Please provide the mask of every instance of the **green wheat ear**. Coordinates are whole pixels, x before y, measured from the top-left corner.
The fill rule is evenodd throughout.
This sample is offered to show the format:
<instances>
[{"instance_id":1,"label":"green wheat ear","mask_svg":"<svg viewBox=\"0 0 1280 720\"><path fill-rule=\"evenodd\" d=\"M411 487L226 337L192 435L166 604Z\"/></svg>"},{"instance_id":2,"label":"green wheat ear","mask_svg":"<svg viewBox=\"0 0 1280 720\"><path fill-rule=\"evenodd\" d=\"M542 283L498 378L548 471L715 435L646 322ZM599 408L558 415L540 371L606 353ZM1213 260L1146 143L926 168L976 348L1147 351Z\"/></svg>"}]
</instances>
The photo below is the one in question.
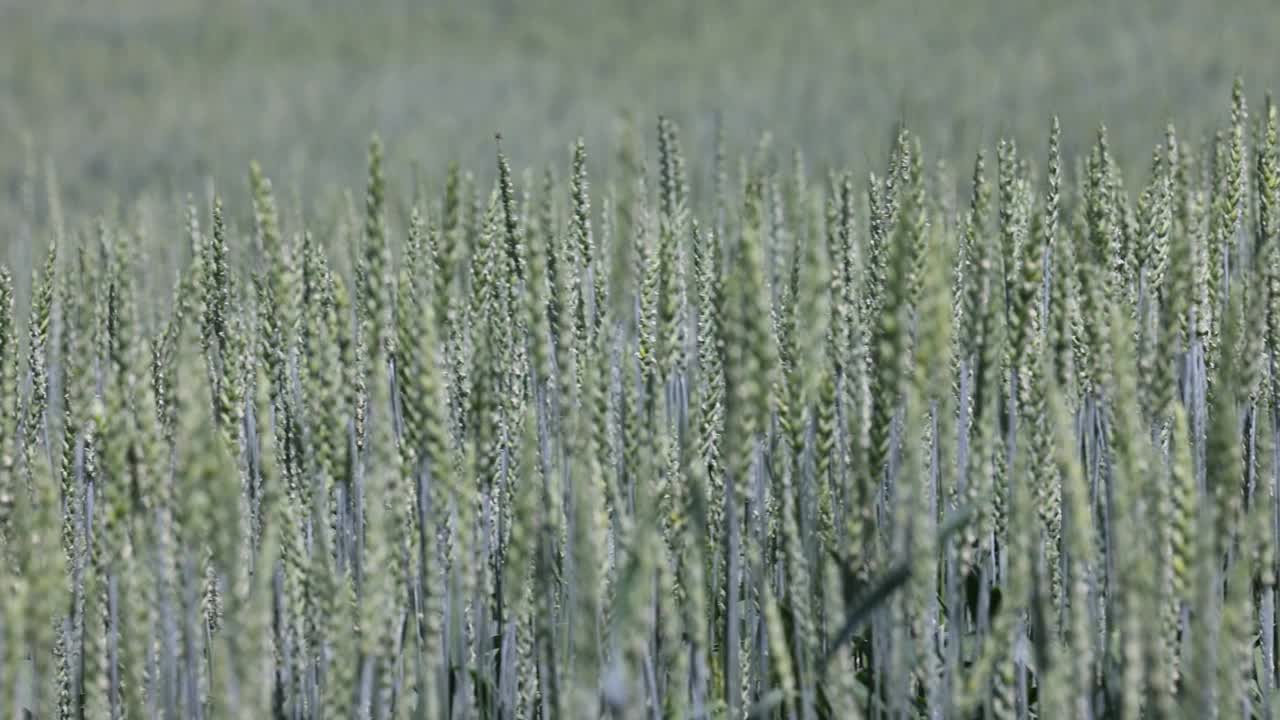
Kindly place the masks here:
<instances>
[{"instance_id":1,"label":"green wheat ear","mask_svg":"<svg viewBox=\"0 0 1280 720\"><path fill-rule=\"evenodd\" d=\"M47 421L45 414L48 404L49 382L47 345L49 341L56 283L57 259L58 248L56 244L51 244L47 252L43 270L34 284L29 323L28 368L30 373L31 393L25 422L28 448L38 440L42 443L47 442Z\"/></svg>"},{"instance_id":2,"label":"green wheat ear","mask_svg":"<svg viewBox=\"0 0 1280 720\"><path fill-rule=\"evenodd\" d=\"M366 342L377 352L388 338L391 286L392 280L389 268L391 262L385 215L386 183L383 171L383 144L376 133L370 140L368 155L368 174L365 202L364 228L358 267L360 308Z\"/></svg>"},{"instance_id":3,"label":"green wheat ear","mask_svg":"<svg viewBox=\"0 0 1280 720\"><path fill-rule=\"evenodd\" d=\"M15 443L18 436L19 398L20 394L17 376L18 350L14 319L14 293L12 279L7 268L0 266L0 388L4 389L7 397L0 405L0 484L0 521L0 542L7 543L10 530L8 526L16 491L13 481L17 450Z\"/></svg>"},{"instance_id":4,"label":"green wheat ear","mask_svg":"<svg viewBox=\"0 0 1280 720\"><path fill-rule=\"evenodd\" d=\"M1255 266L1259 271L1258 290L1265 304L1264 350L1274 359L1280 351L1280 129L1277 117L1277 108L1269 94L1266 103L1264 139L1258 153L1256 180L1258 200L1258 233L1255 251ZM1273 372L1271 382L1265 390L1274 403L1280 396L1277 386L1278 375Z\"/></svg>"}]
</instances>

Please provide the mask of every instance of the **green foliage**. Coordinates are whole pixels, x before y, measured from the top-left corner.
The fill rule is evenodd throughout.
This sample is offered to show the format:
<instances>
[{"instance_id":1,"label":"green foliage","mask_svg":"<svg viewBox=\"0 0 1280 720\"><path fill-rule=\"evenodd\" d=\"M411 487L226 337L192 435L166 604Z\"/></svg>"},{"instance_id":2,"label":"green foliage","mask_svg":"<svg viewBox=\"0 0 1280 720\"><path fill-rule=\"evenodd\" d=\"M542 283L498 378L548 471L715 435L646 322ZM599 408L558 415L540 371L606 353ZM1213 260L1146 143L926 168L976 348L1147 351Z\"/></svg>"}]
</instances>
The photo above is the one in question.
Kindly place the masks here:
<instances>
[{"instance_id":1,"label":"green foliage","mask_svg":"<svg viewBox=\"0 0 1280 720\"><path fill-rule=\"evenodd\" d=\"M1268 102L1254 147L1239 82L1218 144L1194 148L1167 129L1133 198L1126 191L1126 156L1104 128L1077 157L1070 124L1050 123L1044 169L1010 137L997 145L994 183L979 151L963 216L924 136L897 126L886 164L862 188L838 161L819 183L798 150L780 161L768 136L737 164L723 147L709 169L686 156L675 120L661 117L651 160L638 136L625 142L622 167L589 176L585 140L541 175L513 173L506 144L483 175L448 167L438 196L397 192L398 148L374 138L368 149L363 212L351 199L279 198L259 165L249 166L250 203L229 210L218 191L186 203L184 244L175 252L150 204L86 219L76 210L26 224L43 257L0 272L0 608L0 703L42 717L765 717L772 718L1269 716L1279 699L1275 613L1278 281L1276 109ZM53 180L38 203L60 208Z\"/></svg>"}]
</instances>

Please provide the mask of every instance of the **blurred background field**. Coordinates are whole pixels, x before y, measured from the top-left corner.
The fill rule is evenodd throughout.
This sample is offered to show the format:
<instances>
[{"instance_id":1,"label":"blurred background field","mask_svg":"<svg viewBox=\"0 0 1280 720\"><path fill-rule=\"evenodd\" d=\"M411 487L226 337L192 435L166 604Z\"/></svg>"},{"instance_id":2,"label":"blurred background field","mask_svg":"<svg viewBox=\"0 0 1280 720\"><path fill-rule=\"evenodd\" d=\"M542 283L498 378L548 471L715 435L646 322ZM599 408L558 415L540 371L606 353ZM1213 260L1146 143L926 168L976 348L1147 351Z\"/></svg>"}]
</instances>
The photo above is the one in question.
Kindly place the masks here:
<instances>
[{"instance_id":1,"label":"blurred background field","mask_svg":"<svg viewBox=\"0 0 1280 720\"><path fill-rule=\"evenodd\" d=\"M1232 75L1243 73L1252 97L1276 84L1280 12L1271 0L1140 0L1066 3L1005 0L742 1L474 0L447 2L296 0L118 0L96 3L79 0L0 2L0 214L6 228L34 195L29 181L53 162L68 210L97 211L116 198L126 204L142 193L171 198L202 190L212 177L233 200L245 197L247 163L256 157L284 188L305 193L362 182L367 136L376 129L387 142L391 175L403 181L415 161L433 178L449 159L484 171L491 163L493 132L503 131L517 167L568 162L568 144L580 133L595 150L592 163L605 165L628 114L647 137L659 112L679 121L693 155L710 154L717 115L731 144L750 143L768 129L781 147L802 146L815 167L877 165L899 118L924 137L930 153L966 164L977 146L1008 132L1041 148L1051 112L1062 116L1070 153L1105 119L1124 165L1144 165L1166 118L1175 120L1188 138L1225 120Z\"/></svg>"}]
</instances>

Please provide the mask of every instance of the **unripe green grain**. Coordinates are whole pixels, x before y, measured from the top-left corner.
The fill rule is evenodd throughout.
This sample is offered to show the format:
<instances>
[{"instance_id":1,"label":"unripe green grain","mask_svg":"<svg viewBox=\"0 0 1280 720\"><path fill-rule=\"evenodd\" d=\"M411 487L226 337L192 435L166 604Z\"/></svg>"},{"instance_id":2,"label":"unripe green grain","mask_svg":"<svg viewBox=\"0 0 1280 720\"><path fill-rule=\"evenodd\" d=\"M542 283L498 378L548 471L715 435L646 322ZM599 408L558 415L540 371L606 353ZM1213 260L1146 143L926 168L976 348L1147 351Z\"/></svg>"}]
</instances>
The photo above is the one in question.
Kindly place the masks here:
<instances>
[{"instance_id":1,"label":"unripe green grain","mask_svg":"<svg viewBox=\"0 0 1280 720\"><path fill-rule=\"evenodd\" d=\"M1000 241L1001 276L1002 280L1000 294L1011 308L1009 338L1015 347L1021 347L1020 343L1023 339L1020 326L1018 299L1015 288L1015 278L1021 255L1022 233L1018 193L1020 178L1018 174L1019 162L1016 143L1003 138L997 147L998 171L998 226Z\"/></svg>"},{"instance_id":2,"label":"unripe green grain","mask_svg":"<svg viewBox=\"0 0 1280 720\"><path fill-rule=\"evenodd\" d=\"M387 229L385 215L385 179L383 175L383 146L380 138L375 134L370 141L368 155L368 178L366 190L363 238L358 270L361 319L366 342L378 352L388 339L390 323L392 278L390 271L391 256L387 241Z\"/></svg>"},{"instance_id":3,"label":"unripe green grain","mask_svg":"<svg viewBox=\"0 0 1280 720\"><path fill-rule=\"evenodd\" d=\"M15 473L17 449L15 445L18 435L19 399L20 395L17 377L18 353L14 317L14 295L12 280L7 268L0 266L0 388L4 388L7 398L0 403L0 542L7 542L10 533L9 520L16 493Z\"/></svg>"},{"instance_id":4,"label":"unripe green grain","mask_svg":"<svg viewBox=\"0 0 1280 720\"><path fill-rule=\"evenodd\" d=\"M57 243L50 245L46 255L43 271L34 285L28 328L28 365L31 381L31 391L24 423L26 436L24 454L28 463L32 461L29 452L36 440L44 444L47 440L47 420L45 415L48 405L49 382L47 345L49 339L56 283L57 257Z\"/></svg>"}]
</instances>

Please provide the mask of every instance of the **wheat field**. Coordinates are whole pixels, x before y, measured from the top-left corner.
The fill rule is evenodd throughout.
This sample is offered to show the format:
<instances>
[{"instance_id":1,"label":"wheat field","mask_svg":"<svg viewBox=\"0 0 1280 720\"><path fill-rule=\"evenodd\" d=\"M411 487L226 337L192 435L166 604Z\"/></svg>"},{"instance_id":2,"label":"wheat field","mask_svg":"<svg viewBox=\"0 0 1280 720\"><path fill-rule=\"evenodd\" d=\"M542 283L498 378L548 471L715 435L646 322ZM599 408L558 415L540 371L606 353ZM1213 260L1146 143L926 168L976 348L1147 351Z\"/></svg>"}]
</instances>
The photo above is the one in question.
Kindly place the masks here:
<instances>
[{"instance_id":1,"label":"wheat field","mask_svg":"<svg viewBox=\"0 0 1280 720\"><path fill-rule=\"evenodd\" d=\"M820 135L834 113L772 133L688 99L676 103L699 131L652 107L606 134L588 118L576 133L544 118L490 117L503 136L467 126L426 136L460 143L454 160L417 157L413 137L360 130L348 145L365 148L359 189L319 191L303 165L281 163L271 142L233 174L105 164L68 162L62 125L0 152L0 177L14 177L0 213L0 621L0 718L530 719L1280 718L1276 576L1280 533L1280 107L1245 84L1269 80L1264 68L1170 122L1158 107L1102 125L1040 107L1037 131L1016 111L993 138L938 133L947 116L905 113L848 141ZM159 12L141 0L127 0L111 16L126 36L130 14ZM172 145L174 167L197 157Z\"/></svg>"}]
</instances>

